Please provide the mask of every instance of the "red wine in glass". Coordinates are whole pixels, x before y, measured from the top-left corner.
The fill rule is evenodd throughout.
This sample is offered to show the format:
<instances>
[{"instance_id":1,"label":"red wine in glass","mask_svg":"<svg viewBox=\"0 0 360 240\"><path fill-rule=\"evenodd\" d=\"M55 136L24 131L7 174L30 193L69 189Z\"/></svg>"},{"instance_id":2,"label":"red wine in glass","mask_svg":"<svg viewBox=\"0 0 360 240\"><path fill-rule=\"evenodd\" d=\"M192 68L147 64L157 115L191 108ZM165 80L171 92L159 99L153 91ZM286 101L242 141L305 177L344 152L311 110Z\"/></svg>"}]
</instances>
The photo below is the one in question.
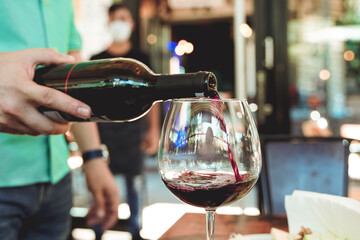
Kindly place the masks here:
<instances>
[{"instance_id":1,"label":"red wine in glass","mask_svg":"<svg viewBox=\"0 0 360 240\"><path fill-rule=\"evenodd\" d=\"M230 99L223 100L193 99L178 100L174 99L165 119L158 156L159 171L165 186L178 198L185 203L206 209L206 234L207 240L214 240L214 228L215 212L217 208L230 204L244 197L255 184L260 172L261 163L258 136L248 104L246 100ZM240 108L242 117L238 118ZM179 134L180 130L185 134Z\"/></svg>"},{"instance_id":2,"label":"red wine in glass","mask_svg":"<svg viewBox=\"0 0 360 240\"><path fill-rule=\"evenodd\" d=\"M168 189L176 196L184 202L191 205L208 209L215 209L218 207L228 205L244 197L250 190L256 182L256 177L251 178L249 174L245 173L240 174L240 181L234 180L234 174L223 172L213 172L209 173L203 172L194 172L186 171L178 174L172 178L162 179Z\"/></svg>"}]
</instances>

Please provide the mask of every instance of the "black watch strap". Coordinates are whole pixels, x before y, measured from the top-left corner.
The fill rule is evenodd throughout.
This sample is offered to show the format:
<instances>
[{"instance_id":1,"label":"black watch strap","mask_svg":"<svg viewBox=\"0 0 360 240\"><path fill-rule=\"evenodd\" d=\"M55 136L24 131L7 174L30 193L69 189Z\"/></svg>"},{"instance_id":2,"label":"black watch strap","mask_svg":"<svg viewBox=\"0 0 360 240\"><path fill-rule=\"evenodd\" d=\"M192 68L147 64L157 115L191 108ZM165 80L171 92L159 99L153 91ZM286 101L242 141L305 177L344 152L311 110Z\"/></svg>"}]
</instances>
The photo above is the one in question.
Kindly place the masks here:
<instances>
[{"instance_id":1,"label":"black watch strap","mask_svg":"<svg viewBox=\"0 0 360 240\"><path fill-rule=\"evenodd\" d=\"M87 162L93 159L101 157L105 157L103 155L103 150L99 149L97 150L93 150L87 151L82 154L83 161L86 162Z\"/></svg>"},{"instance_id":2,"label":"black watch strap","mask_svg":"<svg viewBox=\"0 0 360 240\"><path fill-rule=\"evenodd\" d=\"M97 158L101 158L105 161L109 163L109 154L107 148L108 147L104 144L101 144L100 149L96 149L87 151L82 154L83 162L85 163L92 160Z\"/></svg>"}]
</instances>

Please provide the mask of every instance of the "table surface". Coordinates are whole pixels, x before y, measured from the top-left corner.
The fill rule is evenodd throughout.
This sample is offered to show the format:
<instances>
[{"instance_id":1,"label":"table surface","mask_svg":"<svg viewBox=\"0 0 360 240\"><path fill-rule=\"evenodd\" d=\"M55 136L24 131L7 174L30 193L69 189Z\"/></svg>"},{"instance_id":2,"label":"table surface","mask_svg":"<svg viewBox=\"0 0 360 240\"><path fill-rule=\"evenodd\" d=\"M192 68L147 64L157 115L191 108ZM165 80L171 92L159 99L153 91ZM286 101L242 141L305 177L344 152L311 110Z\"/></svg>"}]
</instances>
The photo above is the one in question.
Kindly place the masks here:
<instances>
[{"instance_id":1,"label":"table surface","mask_svg":"<svg viewBox=\"0 0 360 240\"><path fill-rule=\"evenodd\" d=\"M241 233L242 235L253 234L269 234L272 227L288 231L288 226L286 216L275 216L263 215L257 216L235 215L226 215L216 214L215 219L215 240L228 240L231 233ZM198 240L202 240L206 239L206 230L205 221L206 219L205 214L197 213L186 213L158 239L161 240Z\"/></svg>"}]
</instances>

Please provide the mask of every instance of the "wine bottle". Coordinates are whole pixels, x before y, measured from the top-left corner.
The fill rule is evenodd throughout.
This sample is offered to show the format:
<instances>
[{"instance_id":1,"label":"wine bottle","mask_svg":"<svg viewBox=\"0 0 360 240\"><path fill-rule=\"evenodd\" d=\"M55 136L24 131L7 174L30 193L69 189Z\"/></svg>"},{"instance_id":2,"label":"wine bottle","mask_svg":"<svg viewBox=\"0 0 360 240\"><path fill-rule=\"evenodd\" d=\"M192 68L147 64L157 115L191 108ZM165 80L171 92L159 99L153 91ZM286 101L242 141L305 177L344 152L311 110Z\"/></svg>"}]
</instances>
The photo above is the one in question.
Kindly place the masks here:
<instances>
[{"instance_id":1,"label":"wine bottle","mask_svg":"<svg viewBox=\"0 0 360 240\"><path fill-rule=\"evenodd\" d=\"M200 97L198 96L213 97L216 93L216 78L214 74L210 72L201 72L181 74L156 74L149 69L146 65L136 60L128 58L115 58L111 59L104 59L65 65L61 65L42 67L36 70L34 80L36 83L59 90L89 105L92 110L92 116L86 120L81 119L68 114L51 109L42 107L39 110L52 119L58 121L131 121L139 118L147 113L155 102L160 101L177 98Z\"/></svg>"}]
</instances>

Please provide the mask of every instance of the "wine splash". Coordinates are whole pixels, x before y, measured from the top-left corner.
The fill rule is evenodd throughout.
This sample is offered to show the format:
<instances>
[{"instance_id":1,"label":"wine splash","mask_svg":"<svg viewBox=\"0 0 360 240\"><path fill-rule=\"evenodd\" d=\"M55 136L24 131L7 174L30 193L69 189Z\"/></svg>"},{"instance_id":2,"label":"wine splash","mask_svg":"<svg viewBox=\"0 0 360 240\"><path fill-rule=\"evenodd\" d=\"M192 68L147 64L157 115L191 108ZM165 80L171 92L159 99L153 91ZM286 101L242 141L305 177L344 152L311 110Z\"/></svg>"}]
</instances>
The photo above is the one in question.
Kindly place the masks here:
<instances>
[{"instance_id":1,"label":"wine splash","mask_svg":"<svg viewBox=\"0 0 360 240\"><path fill-rule=\"evenodd\" d=\"M212 105L213 105L216 110L218 110L219 114L220 115L215 115L215 116L218 120L220 122L220 126L221 130L225 132L227 136L228 139L227 140L228 149L227 150L230 162L234 172L235 176L236 182L240 182L243 180L239 173L235 158L232 153L231 144L230 145L229 135L226 128L224 121L221 116L223 116L222 111L221 102L218 102L214 101ZM212 99L216 99L220 100L220 97L218 93L216 92L213 97L210 98Z\"/></svg>"}]
</instances>

